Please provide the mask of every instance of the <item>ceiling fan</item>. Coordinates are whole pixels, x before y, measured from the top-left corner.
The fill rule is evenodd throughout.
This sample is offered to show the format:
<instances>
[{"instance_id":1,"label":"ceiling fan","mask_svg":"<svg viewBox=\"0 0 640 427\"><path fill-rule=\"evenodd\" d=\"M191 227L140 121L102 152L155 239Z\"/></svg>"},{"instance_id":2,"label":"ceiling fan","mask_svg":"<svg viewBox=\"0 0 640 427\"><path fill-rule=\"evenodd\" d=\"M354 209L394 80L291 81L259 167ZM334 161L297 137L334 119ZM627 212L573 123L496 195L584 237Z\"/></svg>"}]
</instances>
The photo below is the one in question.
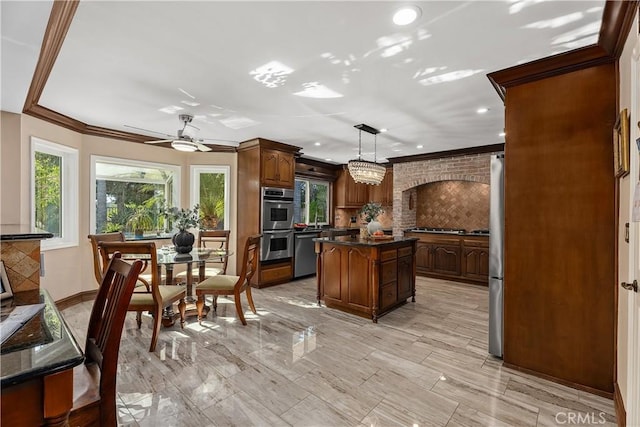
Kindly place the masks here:
<instances>
[{"instance_id":1,"label":"ceiling fan","mask_svg":"<svg viewBox=\"0 0 640 427\"><path fill-rule=\"evenodd\" d=\"M201 151L203 152L212 151L212 149L204 144L205 139L196 137L198 130L200 129L191 124L193 116L189 114L180 114L178 117L183 124L182 129L177 129L177 135L173 135L165 134L169 139L145 141L146 144L156 144L170 142L172 147L176 150L190 152ZM226 145L235 144L235 142L226 140L209 139L213 141L218 141ZM124 126L148 132L159 133L157 132L126 125Z\"/></svg>"}]
</instances>

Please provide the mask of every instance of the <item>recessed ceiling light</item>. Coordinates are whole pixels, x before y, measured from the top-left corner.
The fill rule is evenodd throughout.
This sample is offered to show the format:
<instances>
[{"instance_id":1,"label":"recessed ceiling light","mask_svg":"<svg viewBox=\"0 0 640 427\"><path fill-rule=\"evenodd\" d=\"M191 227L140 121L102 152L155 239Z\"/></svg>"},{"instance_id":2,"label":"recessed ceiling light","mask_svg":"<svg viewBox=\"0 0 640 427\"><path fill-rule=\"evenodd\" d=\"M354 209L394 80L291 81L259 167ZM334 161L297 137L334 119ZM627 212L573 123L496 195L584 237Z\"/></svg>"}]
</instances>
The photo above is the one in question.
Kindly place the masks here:
<instances>
[{"instance_id":1,"label":"recessed ceiling light","mask_svg":"<svg viewBox=\"0 0 640 427\"><path fill-rule=\"evenodd\" d=\"M483 114L488 112L489 110L489 108L484 107L480 107L482 108L477 109L477 113L479 114Z\"/></svg>"},{"instance_id":2,"label":"recessed ceiling light","mask_svg":"<svg viewBox=\"0 0 640 427\"><path fill-rule=\"evenodd\" d=\"M330 158L326 158L325 161L332 161L332 159Z\"/></svg>"},{"instance_id":3,"label":"recessed ceiling light","mask_svg":"<svg viewBox=\"0 0 640 427\"><path fill-rule=\"evenodd\" d=\"M379 130L381 133L386 132L389 130L385 128L382 128Z\"/></svg>"},{"instance_id":4,"label":"recessed ceiling light","mask_svg":"<svg viewBox=\"0 0 640 427\"><path fill-rule=\"evenodd\" d=\"M504 132L503 132L499 133L500 138L501 137L503 137L507 134Z\"/></svg>"},{"instance_id":5,"label":"recessed ceiling light","mask_svg":"<svg viewBox=\"0 0 640 427\"><path fill-rule=\"evenodd\" d=\"M319 146L322 144L319 142L315 142L314 144L315 146Z\"/></svg>"},{"instance_id":6,"label":"recessed ceiling light","mask_svg":"<svg viewBox=\"0 0 640 427\"><path fill-rule=\"evenodd\" d=\"M404 7L396 11L393 17L393 21L396 25L403 26L408 25L412 23L419 17L420 13L420 9L416 6L410 6L408 7Z\"/></svg>"},{"instance_id":7,"label":"recessed ceiling light","mask_svg":"<svg viewBox=\"0 0 640 427\"><path fill-rule=\"evenodd\" d=\"M416 148L418 149L422 149L423 147L423 145L417 145Z\"/></svg>"}]
</instances>

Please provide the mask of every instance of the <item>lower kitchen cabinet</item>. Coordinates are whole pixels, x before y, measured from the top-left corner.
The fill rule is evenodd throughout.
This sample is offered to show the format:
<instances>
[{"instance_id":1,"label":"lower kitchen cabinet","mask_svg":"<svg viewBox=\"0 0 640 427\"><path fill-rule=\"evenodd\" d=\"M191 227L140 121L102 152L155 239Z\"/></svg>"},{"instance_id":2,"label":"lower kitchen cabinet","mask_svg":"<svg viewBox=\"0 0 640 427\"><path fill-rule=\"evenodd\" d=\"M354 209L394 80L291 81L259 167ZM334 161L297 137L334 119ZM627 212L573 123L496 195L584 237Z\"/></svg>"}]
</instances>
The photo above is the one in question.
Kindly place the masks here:
<instances>
[{"instance_id":1,"label":"lower kitchen cabinet","mask_svg":"<svg viewBox=\"0 0 640 427\"><path fill-rule=\"evenodd\" d=\"M423 232L406 232L405 237L416 237L420 239L416 246L416 261L415 265L417 274L428 277L433 277L478 284L488 285L488 268L489 252L488 235L447 235Z\"/></svg>"}]
</instances>

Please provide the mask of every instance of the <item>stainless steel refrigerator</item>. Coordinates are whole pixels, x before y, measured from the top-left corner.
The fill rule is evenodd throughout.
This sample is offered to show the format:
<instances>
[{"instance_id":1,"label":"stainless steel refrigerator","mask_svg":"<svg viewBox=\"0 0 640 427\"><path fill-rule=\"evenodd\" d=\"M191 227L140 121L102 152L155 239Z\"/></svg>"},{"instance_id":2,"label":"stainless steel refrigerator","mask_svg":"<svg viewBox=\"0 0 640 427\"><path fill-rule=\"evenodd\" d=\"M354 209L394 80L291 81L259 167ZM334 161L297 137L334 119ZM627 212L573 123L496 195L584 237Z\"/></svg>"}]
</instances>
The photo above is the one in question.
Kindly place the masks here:
<instances>
[{"instance_id":1,"label":"stainless steel refrigerator","mask_svg":"<svg viewBox=\"0 0 640 427\"><path fill-rule=\"evenodd\" d=\"M489 353L498 357L503 357L503 337L504 333L503 316L503 300L504 292L503 275L504 245L504 154L491 156L490 173L490 213L489 228L490 232L489 243Z\"/></svg>"}]
</instances>

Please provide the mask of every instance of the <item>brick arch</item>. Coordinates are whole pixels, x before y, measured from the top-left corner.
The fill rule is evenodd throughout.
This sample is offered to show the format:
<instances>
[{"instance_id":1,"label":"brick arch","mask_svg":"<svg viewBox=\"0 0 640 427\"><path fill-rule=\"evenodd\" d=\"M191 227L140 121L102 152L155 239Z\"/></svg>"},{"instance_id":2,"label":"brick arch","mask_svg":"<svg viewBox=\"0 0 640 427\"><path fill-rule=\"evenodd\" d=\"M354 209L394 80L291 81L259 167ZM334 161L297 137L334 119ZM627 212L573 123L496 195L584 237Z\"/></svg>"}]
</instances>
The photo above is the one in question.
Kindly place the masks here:
<instances>
[{"instance_id":1,"label":"brick arch","mask_svg":"<svg viewBox=\"0 0 640 427\"><path fill-rule=\"evenodd\" d=\"M409 209L410 197L416 197L416 187L421 185L439 181L450 180L470 181L490 185L490 161L492 153L483 153L470 155L394 164L393 204L394 235L400 235L404 229L415 226L416 220L415 205L413 210Z\"/></svg>"}]
</instances>

